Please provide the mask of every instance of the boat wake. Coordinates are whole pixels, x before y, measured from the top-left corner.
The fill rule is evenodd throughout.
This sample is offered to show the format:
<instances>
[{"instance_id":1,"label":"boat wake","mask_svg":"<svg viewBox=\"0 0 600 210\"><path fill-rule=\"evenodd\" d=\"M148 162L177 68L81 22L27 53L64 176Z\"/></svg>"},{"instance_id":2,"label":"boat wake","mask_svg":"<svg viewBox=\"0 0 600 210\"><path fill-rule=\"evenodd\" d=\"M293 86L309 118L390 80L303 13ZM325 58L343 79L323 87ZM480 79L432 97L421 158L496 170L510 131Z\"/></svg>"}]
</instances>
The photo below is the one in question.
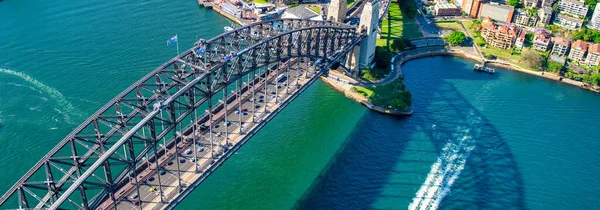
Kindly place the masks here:
<instances>
[{"instance_id":1,"label":"boat wake","mask_svg":"<svg viewBox=\"0 0 600 210\"><path fill-rule=\"evenodd\" d=\"M2 68L0 68L0 72L5 74L18 77L34 86L29 88L33 90L40 91L48 95L59 103L59 106L65 110L69 115L82 116L80 112L76 111L72 104L64 97L64 95L54 88L47 85L24 73ZM70 118L63 112L59 110L59 114L63 114L66 119ZM14 85L15 83L11 83ZM57 110L59 109L54 109Z\"/></svg>"},{"instance_id":2,"label":"boat wake","mask_svg":"<svg viewBox=\"0 0 600 210\"><path fill-rule=\"evenodd\" d=\"M425 181L417 192L408 208L412 210L421 209L437 209L444 197L450 193L452 186L464 168L467 159L470 153L475 147L475 143L474 138L478 137L480 132L479 125L481 118L475 118L472 111L467 118L468 127L459 127L453 137L444 146L439 156L432 166Z\"/></svg>"}]
</instances>

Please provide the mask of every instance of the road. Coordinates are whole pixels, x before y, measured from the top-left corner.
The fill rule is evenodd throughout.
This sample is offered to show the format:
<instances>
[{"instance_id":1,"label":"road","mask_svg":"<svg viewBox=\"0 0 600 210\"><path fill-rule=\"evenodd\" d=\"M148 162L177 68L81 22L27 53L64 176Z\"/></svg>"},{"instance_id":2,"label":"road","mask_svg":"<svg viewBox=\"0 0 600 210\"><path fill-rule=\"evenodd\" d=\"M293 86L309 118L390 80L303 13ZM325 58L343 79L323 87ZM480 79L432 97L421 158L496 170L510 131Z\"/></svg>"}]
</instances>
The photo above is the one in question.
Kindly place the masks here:
<instances>
[{"instance_id":1,"label":"road","mask_svg":"<svg viewBox=\"0 0 600 210\"><path fill-rule=\"evenodd\" d=\"M254 88L247 88L238 103L237 99L228 103L227 110L223 109L214 115L212 123L213 127L211 133L210 122L203 123L208 129L198 129L196 133L196 144L193 138L193 134L184 137L182 142L168 150L168 155L159 159L159 170L156 170L155 163L138 175L139 182L142 183L139 188L139 194L133 180L115 192L118 202L117 209L151 209L165 207L166 203L161 203L159 194L162 190L164 199L170 201L179 195L179 189L184 189L206 174L206 170L222 157L224 153L240 142L247 132L257 127L262 120L268 115L280 107L282 101L286 101L300 86L304 86L312 78L311 73L315 69L307 62L297 62L290 67L289 74L284 71L287 77L278 81L275 81L280 74L274 71L267 77L269 82L266 86L261 83L256 84L255 91L250 91ZM112 205L110 200L106 200L100 209L109 209ZM245 82L244 86L252 86L251 79L250 82ZM231 144L226 144L226 136ZM181 186L178 178L181 177ZM212 136L212 148L210 140Z\"/></svg>"}]
</instances>

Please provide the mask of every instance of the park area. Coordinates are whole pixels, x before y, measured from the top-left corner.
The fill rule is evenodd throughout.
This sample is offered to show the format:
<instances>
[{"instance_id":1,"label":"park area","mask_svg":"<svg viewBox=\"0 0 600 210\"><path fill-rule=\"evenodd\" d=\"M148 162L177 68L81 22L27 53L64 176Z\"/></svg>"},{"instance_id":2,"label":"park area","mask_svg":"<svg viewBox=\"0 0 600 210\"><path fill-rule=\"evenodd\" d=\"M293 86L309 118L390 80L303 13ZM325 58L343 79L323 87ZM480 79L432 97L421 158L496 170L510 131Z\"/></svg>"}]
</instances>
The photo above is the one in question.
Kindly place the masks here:
<instances>
[{"instance_id":1,"label":"park area","mask_svg":"<svg viewBox=\"0 0 600 210\"><path fill-rule=\"evenodd\" d=\"M419 26L414 18L404 16L402 10L401 10L397 0L393 0L390 4L389 15L383 19L382 24L381 37L377 41L377 46L385 46L387 39L393 40L394 39L412 39L424 37L420 30Z\"/></svg>"},{"instance_id":2,"label":"park area","mask_svg":"<svg viewBox=\"0 0 600 210\"><path fill-rule=\"evenodd\" d=\"M386 108L390 108L398 110L408 110L410 107L412 101L412 97L409 91L406 91L402 80L400 79L384 85L363 87L357 86L352 88L351 90L364 96L373 104L379 106Z\"/></svg>"}]
</instances>

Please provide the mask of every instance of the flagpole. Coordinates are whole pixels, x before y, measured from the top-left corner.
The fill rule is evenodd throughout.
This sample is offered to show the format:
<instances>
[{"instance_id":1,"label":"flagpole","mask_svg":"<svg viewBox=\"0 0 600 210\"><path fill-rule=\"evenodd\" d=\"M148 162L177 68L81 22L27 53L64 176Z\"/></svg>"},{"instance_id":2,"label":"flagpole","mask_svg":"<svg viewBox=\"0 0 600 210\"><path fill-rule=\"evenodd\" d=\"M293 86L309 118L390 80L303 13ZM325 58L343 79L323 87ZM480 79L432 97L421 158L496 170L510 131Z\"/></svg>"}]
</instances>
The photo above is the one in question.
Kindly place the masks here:
<instances>
[{"instance_id":1,"label":"flagpole","mask_svg":"<svg viewBox=\"0 0 600 210\"><path fill-rule=\"evenodd\" d=\"M176 39L177 49L177 55L181 54L179 53L179 49L178 42L179 44L178 40L177 41ZM177 38L178 39L178 35L176 33L176 36Z\"/></svg>"}]
</instances>

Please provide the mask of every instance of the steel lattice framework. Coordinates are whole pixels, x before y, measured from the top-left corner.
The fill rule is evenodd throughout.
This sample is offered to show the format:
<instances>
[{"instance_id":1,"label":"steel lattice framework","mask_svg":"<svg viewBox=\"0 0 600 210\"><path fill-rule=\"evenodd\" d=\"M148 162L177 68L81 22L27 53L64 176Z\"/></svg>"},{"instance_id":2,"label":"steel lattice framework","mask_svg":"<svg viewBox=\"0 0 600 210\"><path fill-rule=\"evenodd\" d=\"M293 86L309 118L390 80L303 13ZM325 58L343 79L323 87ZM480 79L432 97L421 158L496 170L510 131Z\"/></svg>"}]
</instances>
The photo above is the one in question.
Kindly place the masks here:
<instances>
[{"instance_id":1,"label":"steel lattice framework","mask_svg":"<svg viewBox=\"0 0 600 210\"><path fill-rule=\"evenodd\" d=\"M302 20L275 20L267 22L255 23L218 36L206 41L200 40L190 49L165 63L133 84L101 108L61 141L6 192L0 199L0 208L69 208L94 209L104 200L115 198L115 189L136 175L140 168L151 167L153 159L162 155L156 146L166 138L169 145L176 144L182 134L179 132L191 127L193 123L184 124L197 109L203 111L204 115L191 121L206 121L208 117L204 110L212 110L213 106L210 100L217 92L252 72L274 63L298 57L310 57L323 59L330 64L343 59L351 48L357 45L364 37L364 31L348 25L330 22ZM200 49L206 49L200 53L195 53ZM223 106L218 104L213 107Z\"/></svg>"}]
</instances>

